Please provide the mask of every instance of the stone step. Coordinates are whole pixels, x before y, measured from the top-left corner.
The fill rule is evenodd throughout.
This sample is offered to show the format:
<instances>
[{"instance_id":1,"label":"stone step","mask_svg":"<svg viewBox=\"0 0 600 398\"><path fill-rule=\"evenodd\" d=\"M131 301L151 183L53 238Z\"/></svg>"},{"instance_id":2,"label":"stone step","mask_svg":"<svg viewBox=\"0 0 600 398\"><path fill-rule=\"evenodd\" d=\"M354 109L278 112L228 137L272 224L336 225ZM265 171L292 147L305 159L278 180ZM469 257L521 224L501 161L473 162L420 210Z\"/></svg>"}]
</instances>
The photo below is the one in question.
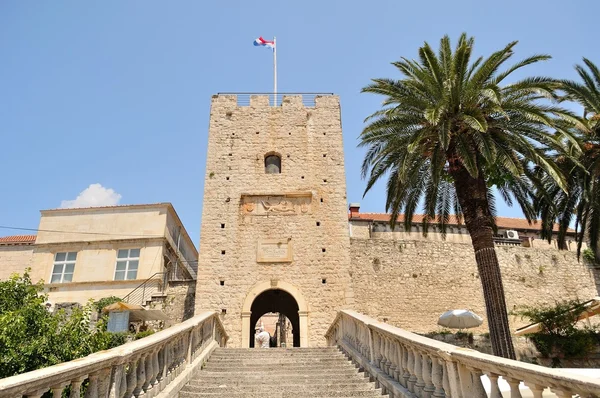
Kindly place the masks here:
<instances>
[{"instance_id":1,"label":"stone step","mask_svg":"<svg viewBox=\"0 0 600 398\"><path fill-rule=\"evenodd\" d=\"M318 384L337 383L344 383L351 382L355 379L363 382L368 381L363 373L348 374L346 373L342 374L312 375L305 375L296 373L288 374L278 374L276 378L267 378L262 374L256 374L241 376L239 374L229 375L223 372L217 373L201 371L199 375L195 376L190 382L192 384L199 384L203 385L210 384L241 384L250 385L254 384L275 385L281 384L283 379L287 383L295 384L312 383Z\"/></svg>"},{"instance_id":2,"label":"stone step","mask_svg":"<svg viewBox=\"0 0 600 398\"><path fill-rule=\"evenodd\" d=\"M309 359L320 360L330 360L330 361L343 359L346 358L343 354L339 354L317 355L265 355L223 356L216 356L212 355L209 360L216 361L247 361L259 359L267 361L288 360L305 360Z\"/></svg>"},{"instance_id":3,"label":"stone step","mask_svg":"<svg viewBox=\"0 0 600 398\"><path fill-rule=\"evenodd\" d=\"M297 391L301 390L305 392L332 391L374 391L375 387L371 383L353 384L324 384L320 385L304 384L287 384L284 379L277 387L277 391ZM248 386L222 384L222 385L209 387L196 385L186 385L181 391L201 392L208 393L218 392L239 393L243 392L254 393L268 393L273 391L275 387L262 385Z\"/></svg>"},{"instance_id":4,"label":"stone step","mask_svg":"<svg viewBox=\"0 0 600 398\"><path fill-rule=\"evenodd\" d=\"M334 352L340 352L339 348L334 346L330 346L328 347L288 347L284 348L280 347L266 348L241 348L219 347L215 349L214 353L223 352L258 352L262 351L281 352L313 352L317 353Z\"/></svg>"},{"instance_id":5,"label":"stone step","mask_svg":"<svg viewBox=\"0 0 600 398\"><path fill-rule=\"evenodd\" d=\"M353 374L359 370L351 366L337 365L333 365L329 367L297 366L280 367L282 366L266 367L262 366L258 368L254 366L231 368L225 367L216 367L209 365L204 368L204 371L217 374L220 373L230 373L235 372L240 374L251 373L258 374L262 373L271 375L280 374L317 374L329 374L333 373L348 374Z\"/></svg>"},{"instance_id":6,"label":"stone step","mask_svg":"<svg viewBox=\"0 0 600 398\"><path fill-rule=\"evenodd\" d=\"M336 386L343 387L347 386L374 385L370 383L365 383L365 377L345 377L337 379L327 378L309 378L292 380L288 379L284 380L265 380L264 383L259 384L260 387L265 387L270 388L282 386L312 386L319 387ZM204 388L219 388L223 386L234 388L246 388L251 387L248 380L233 380L230 382L223 383L218 380L210 380L190 380L189 385Z\"/></svg>"},{"instance_id":7,"label":"stone step","mask_svg":"<svg viewBox=\"0 0 600 398\"><path fill-rule=\"evenodd\" d=\"M317 369L308 367L300 369L279 369L275 368L271 369L253 369L243 370L237 369L215 370L206 368L199 374L204 373L207 375L217 376L223 374L234 375L238 377L267 375L271 376L280 375L294 375L298 374L303 376L320 375L353 375L358 373L358 369L352 368L318 369Z\"/></svg>"},{"instance_id":8,"label":"stone step","mask_svg":"<svg viewBox=\"0 0 600 398\"><path fill-rule=\"evenodd\" d=\"M312 353L292 352L283 352L279 353L275 352L259 352L255 353L241 353L237 354L225 353L212 353L211 358L255 358L301 358L305 357L324 358L336 358L344 355L340 352L335 352L323 354Z\"/></svg>"},{"instance_id":9,"label":"stone step","mask_svg":"<svg viewBox=\"0 0 600 398\"><path fill-rule=\"evenodd\" d=\"M267 367L282 367L293 366L308 367L323 368L337 366L351 366L351 361L343 361L335 360L331 361L307 360L303 360L301 361L274 361L256 362L252 361L234 362L222 362L218 361L214 362L211 361L207 363L207 367L237 368L252 369L250 368L261 369Z\"/></svg>"},{"instance_id":10,"label":"stone step","mask_svg":"<svg viewBox=\"0 0 600 398\"><path fill-rule=\"evenodd\" d=\"M311 357L319 358L334 357L344 356L340 351L334 352L322 353L290 352L279 352L272 350L262 350L257 352L224 353L216 353L216 352L211 355L211 358L255 358L259 357L286 358Z\"/></svg>"},{"instance_id":11,"label":"stone step","mask_svg":"<svg viewBox=\"0 0 600 398\"><path fill-rule=\"evenodd\" d=\"M361 391L331 390L327 389L320 391L305 391L297 389L288 391L284 390L275 389L270 392L233 392L225 391L215 392L187 391L181 390L178 398L212 397L245 398L282 398L317 397L321 398L334 397L382 397L382 390L378 389L366 391Z\"/></svg>"},{"instance_id":12,"label":"stone step","mask_svg":"<svg viewBox=\"0 0 600 398\"><path fill-rule=\"evenodd\" d=\"M320 397L337 397L341 398L382 396L382 389L376 389L374 383L370 383L368 378L335 347L305 348L238 349L220 348L216 349L202 369L198 371L179 393L180 398L218 397L283 398Z\"/></svg>"}]
</instances>

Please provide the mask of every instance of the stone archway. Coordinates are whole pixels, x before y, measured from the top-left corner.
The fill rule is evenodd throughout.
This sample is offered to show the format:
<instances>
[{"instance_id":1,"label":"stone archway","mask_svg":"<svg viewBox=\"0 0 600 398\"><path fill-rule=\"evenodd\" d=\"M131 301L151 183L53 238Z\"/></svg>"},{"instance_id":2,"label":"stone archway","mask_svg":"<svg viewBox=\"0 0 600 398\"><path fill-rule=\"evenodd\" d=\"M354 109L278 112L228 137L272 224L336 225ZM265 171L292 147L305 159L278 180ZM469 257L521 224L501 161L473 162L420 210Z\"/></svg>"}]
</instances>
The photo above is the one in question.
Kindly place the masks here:
<instances>
[{"instance_id":1,"label":"stone archway","mask_svg":"<svg viewBox=\"0 0 600 398\"><path fill-rule=\"evenodd\" d=\"M266 307L260 303L266 300L263 298L269 298L269 295L265 295L259 298L263 293L273 290L274 291L278 290L284 292L283 297L290 295L297 306L297 318L295 314L285 315L293 322L292 318L297 319L297 324L295 327L299 333L299 347L308 347L308 306L303 296L300 292L298 288L286 282L273 280L263 282L256 285L249 292L244 301L242 309L242 347L246 348L250 347L251 326L252 320L256 321L260 315L256 314L252 317L253 302L259 297L258 306L254 308L262 311L267 308L272 309L277 309L274 307ZM287 300L287 304L278 311L283 313L295 310L292 306L291 301Z\"/></svg>"}]
</instances>

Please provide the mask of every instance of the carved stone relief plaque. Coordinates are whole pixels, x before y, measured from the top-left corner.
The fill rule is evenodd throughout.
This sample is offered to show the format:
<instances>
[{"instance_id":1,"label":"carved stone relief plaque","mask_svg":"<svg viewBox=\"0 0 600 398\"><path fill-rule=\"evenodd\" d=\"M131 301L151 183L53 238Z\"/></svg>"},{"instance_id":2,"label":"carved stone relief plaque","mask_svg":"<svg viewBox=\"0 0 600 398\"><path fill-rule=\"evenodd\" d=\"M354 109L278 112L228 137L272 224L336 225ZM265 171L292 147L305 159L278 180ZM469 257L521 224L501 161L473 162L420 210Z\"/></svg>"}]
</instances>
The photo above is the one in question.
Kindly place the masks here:
<instances>
[{"instance_id":1,"label":"carved stone relief plaque","mask_svg":"<svg viewBox=\"0 0 600 398\"><path fill-rule=\"evenodd\" d=\"M259 240L257 246L257 257L256 261L260 263L263 262L290 262L293 260L292 243L290 239L270 239L268 240Z\"/></svg>"},{"instance_id":2,"label":"carved stone relief plaque","mask_svg":"<svg viewBox=\"0 0 600 398\"><path fill-rule=\"evenodd\" d=\"M312 210L311 206L312 202L312 195L309 193L304 193L300 194L264 195L242 195L241 202L241 210L242 214L247 215L265 216L272 215L295 215L310 214Z\"/></svg>"}]
</instances>

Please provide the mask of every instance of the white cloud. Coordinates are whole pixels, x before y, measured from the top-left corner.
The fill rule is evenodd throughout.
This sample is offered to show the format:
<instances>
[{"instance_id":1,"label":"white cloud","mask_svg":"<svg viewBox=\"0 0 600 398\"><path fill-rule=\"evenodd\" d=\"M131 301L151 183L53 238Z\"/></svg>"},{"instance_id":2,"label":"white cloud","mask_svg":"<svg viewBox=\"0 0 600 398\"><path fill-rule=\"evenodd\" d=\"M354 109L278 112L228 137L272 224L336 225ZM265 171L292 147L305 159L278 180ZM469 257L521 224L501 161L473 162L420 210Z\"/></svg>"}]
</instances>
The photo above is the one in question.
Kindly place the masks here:
<instances>
[{"instance_id":1,"label":"white cloud","mask_svg":"<svg viewBox=\"0 0 600 398\"><path fill-rule=\"evenodd\" d=\"M108 206L117 205L119 202L122 196L114 191L113 189L103 187L100 183L91 184L77 196L77 198L73 200L65 200L61 201L60 208L76 208L85 207Z\"/></svg>"}]
</instances>

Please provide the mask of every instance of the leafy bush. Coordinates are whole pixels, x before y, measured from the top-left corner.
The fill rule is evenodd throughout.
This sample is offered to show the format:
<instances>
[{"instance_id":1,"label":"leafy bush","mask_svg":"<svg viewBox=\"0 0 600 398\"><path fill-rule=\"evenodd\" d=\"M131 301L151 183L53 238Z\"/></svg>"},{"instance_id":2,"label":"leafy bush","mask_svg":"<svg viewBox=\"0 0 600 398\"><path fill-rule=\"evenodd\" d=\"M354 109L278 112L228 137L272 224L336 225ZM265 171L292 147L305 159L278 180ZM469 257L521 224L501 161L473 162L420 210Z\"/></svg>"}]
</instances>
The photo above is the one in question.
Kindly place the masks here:
<instances>
[{"instance_id":1,"label":"leafy bush","mask_svg":"<svg viewBox=\"0 0 600 398\"><path fill-rule=\"evenodd\" d=\"M584 305L578 300L567 300L557 303L553 306L544 306L534 307L526 306L512 313L528 319L533 323L540 323L542 329L538 332L526 335L533 343L540 354L544 357L552 359L553 367L560 366L561 359L586 357L598 344L597 328L589 327L577 328L578 317L585 311Z\"/></svg>"},{"instance_id":2,"label":"leafy bush","mask_svg":"<svg viewBox=\"0 0 600 398\"><path fill-rule=\"evenodd\" d=\"M106 331L106 318L101 318L93 328L91 321L91 315L95 308L91 302L82 308L73 308L68 316L63 309L52 314L45 309L47 297L43 292L43 282L32 284L28 269L22 276L16 274L6 281L0 281L0 378L7 377L82 357L97 351L112 348L125 342L125 335L115 334Z\"/></svg>"},{"instance_id":3,"label":"leafy bush","mask_svg":"<svg viewBox=\"0 0 600 398\"><path fill-rule=\"evenodd\" d=\"M596 258L594 253L591 249L587 248L582 251L582 255L585 261L586 261L592 264L596 264L597 263Z\"/></svg>"},{"instance_id":4,"label":"leafy bush","mask_svg":"<svg viewBox=\"0 0 600 398\"><path fill-rule=\"evenodd\" d=\"M98 313L100 313L104 307L105 307L116 302L118 302L122 301L122 299L116 296L108 296L110 297L105 297L98 300L98 301L94 302L94 307Z\"/></svg>"},{"instance_id":5,"label":"leafy bush","mask_svg":"<svg viewBox=\"0 0 600 398\"><path fill-rule=\"evenodd\" d=\"M148 330L142 331L137 333L134 338L134 340L138 340L142 338L146 337L155 333L155 331L150 329Z\"/></svg>"}]
</instances>

